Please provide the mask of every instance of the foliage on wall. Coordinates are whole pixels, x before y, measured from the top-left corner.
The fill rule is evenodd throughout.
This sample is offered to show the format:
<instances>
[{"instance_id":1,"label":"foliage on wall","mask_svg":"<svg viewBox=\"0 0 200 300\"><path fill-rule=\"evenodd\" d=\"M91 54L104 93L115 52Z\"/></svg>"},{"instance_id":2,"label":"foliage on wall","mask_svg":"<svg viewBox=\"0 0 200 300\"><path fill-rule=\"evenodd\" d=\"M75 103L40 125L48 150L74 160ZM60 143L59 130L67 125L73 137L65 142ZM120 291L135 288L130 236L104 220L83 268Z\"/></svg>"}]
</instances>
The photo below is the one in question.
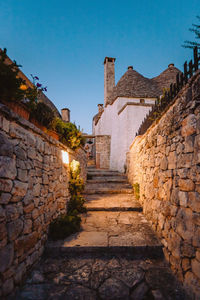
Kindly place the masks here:
<instances>
[{"instance_id":1,"label":"foliage on wall","mask_svg":"<svg viewBox=\"0 0 200 300\"><path fill-rule=\"evenodd\" d=\"M73 160L70 165L70 176L71 178L69 182L69 190L71 196L67 206L67 214L59 216L54 222L50 223L49 234L50 239L55 240L63 239L74 233L79 232L81 224L81 219L79 214L86 212L86 208L84 205L85 199L81 196L84 189L84 185L83 180L80 176L81 169L78 161Z\"/></svg>"},{"instance_id":2,"label":"foliage on wall","mask_svg":"<svg viewBox=\"0 0 200 300\"><path fill-rule=\"evenodd\" d=\"M77 149L82 145L84 145L85 141L80 130L76 126L75 124L63 122L60 118L56 118L52 109L47 105L39 100L40 96L43 91L47 91L47 88L42 85L39 81L38 77L31 74L32 80L32 87L28 86L25 81L19 75L20 70L19 69L20 65L15 62L8 61L7 50L5 49L2 51L0 51L0 94L1 96L0 101L6 104L12 102L16 104L14 105L23 104L30 114L30 120L35 119L38 123L47 128L55 130L59 136L59 140L73 150Z\"/></svg>"}]
</instances>

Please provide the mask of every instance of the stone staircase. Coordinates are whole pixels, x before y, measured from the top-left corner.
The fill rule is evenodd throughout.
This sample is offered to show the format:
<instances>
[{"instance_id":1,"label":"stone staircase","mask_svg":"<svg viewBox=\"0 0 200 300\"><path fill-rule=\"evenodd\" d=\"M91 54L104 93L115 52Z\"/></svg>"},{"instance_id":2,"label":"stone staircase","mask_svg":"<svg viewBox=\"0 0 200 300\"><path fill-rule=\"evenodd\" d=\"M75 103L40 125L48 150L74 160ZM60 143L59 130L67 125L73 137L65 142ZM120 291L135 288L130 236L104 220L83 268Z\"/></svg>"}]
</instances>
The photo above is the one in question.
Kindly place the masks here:
<instances>
[{"instance_id":1,"label":"stone staircase","mask_svg":"<svg viewBox=\"0 0 200 300\"><path fill-rule=\"evenodd\" d=\"M48 244L48 251L59 251L67 253L74 252L78 253L93 252L103 252L117 254L125 251L137 256L150 258L155 257L162 257L162 246L147 222L142 213L142 208L134 196L132 187L128 182L126 176L115 171L103 170L98 170L92 167L88 169L88 178L84 194L86 200L87 214L82 215L82 231L72 236L65 240Z\"/></svg>"},{"instance_id":2,"label":"stone staircase","mask_svg":"<svg viewBox=\"0 0 200 300\"><path fill-rule=\"evenodd\" d=\"M47 243L45 253L42 260L34 270L22 290L17 293L15 300L56 299L115 300L119 299L152 300L186 300L184 292L163 258L162 246L142 213L142 208L134 197L132 188L127 181L126 176L117 172L105 170L97 170L93 167L88 167L88 178L85 193L87 213L82 216L82 231L61 241Z\"/></svg>"}]
</instances>

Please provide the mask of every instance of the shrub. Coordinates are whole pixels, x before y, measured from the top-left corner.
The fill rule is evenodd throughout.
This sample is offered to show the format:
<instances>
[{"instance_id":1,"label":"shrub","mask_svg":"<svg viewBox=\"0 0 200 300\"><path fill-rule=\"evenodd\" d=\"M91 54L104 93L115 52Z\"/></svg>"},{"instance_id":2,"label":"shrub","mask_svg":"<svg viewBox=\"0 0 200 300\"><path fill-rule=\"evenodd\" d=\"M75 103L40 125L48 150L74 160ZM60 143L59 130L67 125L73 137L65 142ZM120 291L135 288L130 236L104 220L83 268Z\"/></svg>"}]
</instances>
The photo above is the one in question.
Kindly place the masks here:
<instances>
[{"instance_id":1,"label":"shrub","mask_svg":"<svg viewBox=\"0 0 200 300\"><path fill-rule=\"evenodd\" d=\"M39 103L35 103L35 105L33 105L31 113L31 117L35 118L38 122L47 128L51 128L51 125L54 118L54 114L52 110L49 106L42 102L37 102Z\"/></svg>"},{"instance_id":2,"label":"shrub","mask_svg":"<svg viewBox=\"0 0 200 300\"><path fill-rule=\"evenodd\" d=\"M77 161L73 160L70 164L70 172L71 178L69 182L69 189L71 196L70 200L68 203L67 210L67 214L63 215L58 218L53 222L50 225L49 231L49 235L50 239L54 240L63 239L74 233L80 231L81 219L78 215L80 213L84 213L86 212L86 208L84 205L85 201L81 194L84 188L83 180L80 178L80 174L81 170L80 167L80 163Z\"/></svg>"},{"instance_id":3,"label":"shrub","mask_svg":"<svg viewBox=\"0 0 200 300\"><path fill-rule=\"evenodd\" d=\"M72 149L74 150L81 146L82 145L84 145L85 141L83 137L82 138L82 133L77 129L76 125L70 122L67 123L58 118L55 118L52 123L52 128L57 132L59 136L59 140L64 144L68 146Z\"/></svg>"},{"instance_id":4,"label":"shrub","mask_svg":"<svg viewBox=\"0 0 200 300\"><path fill-rule=\"evenodd\" d=\"M11 63L8 60L7 54L7 50L5 49L2 51L0 51L0 98L1 96L0 100L4 102L8 102L13 101L19 102L23 99L25 94L25 90L21 89L22 88L19 88L24 86L24 80L18 77L19 69L20 66L15 61Z\"/></svg>"},{"instance_id":5,"label":"shrub","mask_svg":"<svg viewBox=\"0 0 200 300\"><path fill-rule=\"evenodd\" d=\"M59 217L54 221L50 224L49 231L49 233L50 239L55 240L63 239L70 235L79 231L80 230L81 218L75 214L76 215L63 215Z\"/></svg>"}]
</instances>

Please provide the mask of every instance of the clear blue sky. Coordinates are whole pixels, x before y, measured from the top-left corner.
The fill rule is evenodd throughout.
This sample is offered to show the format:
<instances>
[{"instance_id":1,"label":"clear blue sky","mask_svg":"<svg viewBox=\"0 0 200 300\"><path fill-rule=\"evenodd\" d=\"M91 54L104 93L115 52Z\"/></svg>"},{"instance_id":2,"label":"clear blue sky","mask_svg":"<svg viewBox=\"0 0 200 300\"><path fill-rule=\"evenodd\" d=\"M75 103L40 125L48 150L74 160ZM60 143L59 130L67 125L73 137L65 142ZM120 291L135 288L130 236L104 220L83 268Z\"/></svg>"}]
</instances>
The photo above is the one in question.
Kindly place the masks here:
<instances>
[{"instance_id":1,"label":"clear blue sky","mask_svg":"<svg viewBox=\"0 0 200 300\"><path fill-rule=\"evenodd\" d=\"M103 61L105 56L116 57L116 83L126 71L128 65L133 65L135 70L148 77L154 77L161 72L172 62L181 69L185 60L191 58L191 51L181 47L183 41L195 37L188 30L192 23L196 23L196 15L200 15L200 0L169 0L165 1L159 0L113 0L76 0L72 1L64 0L0 0L0 48L7 47L9 57L15 60L23 66L22 70L29 78L31 73L38 76L42 84L47 85L47 96L52 100L59 110L64 107L68 107L71 111L71 122L75 121L86 132L91 133L92 116L97 113L97 104L104 101Z\"/></svg>"}]
</instances>

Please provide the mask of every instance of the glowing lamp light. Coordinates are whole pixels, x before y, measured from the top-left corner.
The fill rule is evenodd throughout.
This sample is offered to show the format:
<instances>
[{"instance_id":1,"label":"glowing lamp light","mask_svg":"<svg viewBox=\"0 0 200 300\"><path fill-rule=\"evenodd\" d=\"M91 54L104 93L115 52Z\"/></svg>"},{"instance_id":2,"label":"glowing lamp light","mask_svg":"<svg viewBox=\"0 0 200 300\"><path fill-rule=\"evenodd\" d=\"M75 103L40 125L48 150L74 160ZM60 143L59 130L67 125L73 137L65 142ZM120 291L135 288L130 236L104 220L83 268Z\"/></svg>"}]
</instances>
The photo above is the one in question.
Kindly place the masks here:
<instances>
[{"instance_id":1,"label":"glowing lamp light","mask_svg":"<svg viewBox=\"0 0 200 300\"><path fill-rule=\"evenodd\" d=\"M62 154L62 160L64 164L69 164L69 156L68 152L67 152L63 150L61 150Z\"/></svg>"},{"instance_id":2,"label":"glowing lamp light","mask_svg":"<svg viewBox=\"0 0 200 300\"><path fill-rule=\"evenodd\" d=\"M25 84L21 84L20 86L20 90L24 90L22 91L27 90L27 86Z\"/></svg>"}]
</instances>

